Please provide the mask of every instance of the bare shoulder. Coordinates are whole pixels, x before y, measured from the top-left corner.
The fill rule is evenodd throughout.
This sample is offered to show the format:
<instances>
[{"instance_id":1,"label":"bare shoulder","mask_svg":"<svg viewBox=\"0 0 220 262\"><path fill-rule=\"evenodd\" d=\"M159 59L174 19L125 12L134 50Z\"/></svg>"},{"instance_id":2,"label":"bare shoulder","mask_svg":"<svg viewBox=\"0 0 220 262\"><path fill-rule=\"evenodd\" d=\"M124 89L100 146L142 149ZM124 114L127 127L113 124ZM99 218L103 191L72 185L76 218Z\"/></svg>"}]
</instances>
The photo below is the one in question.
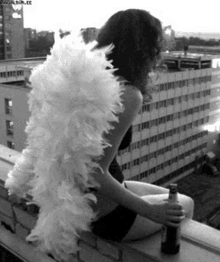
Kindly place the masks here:
<instances>
[{"instance_id":1,"label":"bare shoulder","mask_svg":"<svg viewBox=\"0 0 220 262\"><path fill-rule=\"evenodd\" d=\"M128 109L130 108L134 110L135 109L139 110L143 102L143 97L139 89L133 85L129 84L130 85L126 85L124 92L122 96L123 103L124 105L126 110L130 110Z\"/></svg>"}]
</instances>

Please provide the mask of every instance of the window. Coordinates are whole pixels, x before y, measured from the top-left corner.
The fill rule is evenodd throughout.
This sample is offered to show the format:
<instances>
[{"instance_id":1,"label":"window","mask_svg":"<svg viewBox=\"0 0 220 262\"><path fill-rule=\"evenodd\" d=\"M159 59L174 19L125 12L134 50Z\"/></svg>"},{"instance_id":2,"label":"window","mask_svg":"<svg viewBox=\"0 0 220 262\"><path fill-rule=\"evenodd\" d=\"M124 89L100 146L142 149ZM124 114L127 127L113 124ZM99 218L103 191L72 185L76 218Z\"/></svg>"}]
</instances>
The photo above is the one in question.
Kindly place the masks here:
<instances>
[{"instance_id":1,"label":"window","mask_svg":"<svg viewBox=\"0 0 220 262\"><path fill-rule=\"evenodd\" d=\"M24 73L22 70L18 70L17 72L17 76L21 76L25 74Z\"/></svg>"},{"instance_id":2,"label":"window","mask_svg":"<svg viewBox=\"0 0 220 262\"><path fill-rule=\"evenodd\" d=\"M0 77L1 77L5 78L6 76L6 72L2 72L0 73Z\"/></svg>"},{"instance_id":3,"label":"window","mask_svg":"<svg viewBox=\"0 0 220 262\"><path fill-rule=\"evenodd\" d=\"M15 149L14 142L8 141L7 142L7 146L12 149Z\"/></svg>"},{"instance_id":4,"label":"window","mask_svg":"<svg viewBox=\"0 0 220 262\"><path fill-rule=\"evenodd\" d=\"M12 100L11 99L7 99L6 97L5 102L5 114L13 115L12 114Z\"/></svg>"},{"instance_id":5,"label":"window","mask_svg":"<svg viewBox=\"0 0 220 262\"><path fill-rule=\"evenodd\" d=\"M133 160L133 166L136 166L140 164L140 159L137 159Z\"/></svg>"},{"instance_id":6,"label":"window","mask_svg":"<svg viewBox=\"0 0 220 262\"><path fill-rule=\"evenodd\" d=\"M6 131L8 136L13 136L14 135L13 128L13 122L9 120L6 120Z\"/></svg>"},{"instance_id":7,"label":"window","mask_svg":"<svg viewBox=\"0 0 220 262\"><path fill-rule=\"evenodd\" d=\"M162 108L163 106L163 101L160 101L159 104L159 108Z\"/></svg>"},{"instance_id":8,"label":"window","mask_svg":"<svg viewBox=\"0 0 220 262\"><path fill-rule=\"evenodd\" d=\"M11 24L10 23L6 23L5 26L6 29L11 29Z\"/></svg>"},{"instance_id":9,"label":"window","mask_svg":"<svg viewBox=\"0 0 220 262\"><path fill-rule=\"evenodd\" d=\"M11 46L7 46L6 49L6 51L11 52L12 50Z\"/></svg>"},{"instance_id":10,"label":"window","mask_svg":"<svg viewBox=\"0 0 220 262\"><path fill-rule=\"evenodd\" d=\"M164 84L160 84L160 91L164 91L165 89L165 85Z\"/></svg>"},{"instance_id":11,"label":"window","mask_svg":"<svg viewBox=\"0 0 220 262\"><path fill-rule=\"evenodd\" d=\"M168 90L173 89L174 89L174 82L170 82L169 84L168 82L168 87L167 88Z\"/></svg>"}]
</instances>

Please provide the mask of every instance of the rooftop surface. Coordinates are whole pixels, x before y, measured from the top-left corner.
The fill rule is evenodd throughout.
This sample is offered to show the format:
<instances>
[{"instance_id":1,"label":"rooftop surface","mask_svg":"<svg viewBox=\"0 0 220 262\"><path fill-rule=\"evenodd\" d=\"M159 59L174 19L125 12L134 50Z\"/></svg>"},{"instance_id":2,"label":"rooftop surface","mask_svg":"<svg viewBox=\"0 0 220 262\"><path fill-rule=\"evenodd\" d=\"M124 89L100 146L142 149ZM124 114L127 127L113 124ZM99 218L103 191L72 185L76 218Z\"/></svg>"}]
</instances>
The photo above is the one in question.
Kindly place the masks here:
<instances>
[{"instance_id":1,"label":"rooftop surface","mask_svg":"<svg viewBox=\"0 0 220 262\"><path fill-rule=\"evenodd\" d=\"M216 55L200 53L191 53L187 52L186 56L184 53L185 52L179 51L172 51L168 53L163 53L164 58L174 58L178 59L179 58L183 59L200 60L211 60L215 58L216 60L216 58L220 58L220 55Z\"/></svg>"},{"instance_id":2,"label":"rooftop surface","mask_svg":"<svg viewBox=\"0 0 220 262\"><path fill-rule=\"evenodd\" d=\"M45 61L30 61L22 63L21 63L18 65L17 66L18 68L31 70L44 62Z\"/></svg>"},{"instance_id":3,"label":"rooftop surface","mask_svg":"<svg viewBox=\"0 0 220 262\"><path fill-rule=\"evenodd\" d=\"M178 188L180 193L187 195L194 199L195 205L194 220L207 224L216 228L220 229L220 176L215 177L208 174L203 173L199 169L198 171L183 178L178 181ZM220 149L217 153L217 158L215 162L216 167L220 170ZM218 217L216 216L214 215L218 213ZM211 217L215 217L216 218L210 219Z\"/></svg>"},{"instance_id":4,"label":"rooftop surface","mask_svg":"<svg viewBox=\"0 0 220 262\"><path fill-rule=\"evenodd\" d=\"M1 60L0 62L0 66L8 66L10 65L15 66L22 69L27 69L32 70L32 69L40 64L41 64L45 61L46 57L37 57L35 58L29 58L17 59Z\"/></svg>"}]
</instances>

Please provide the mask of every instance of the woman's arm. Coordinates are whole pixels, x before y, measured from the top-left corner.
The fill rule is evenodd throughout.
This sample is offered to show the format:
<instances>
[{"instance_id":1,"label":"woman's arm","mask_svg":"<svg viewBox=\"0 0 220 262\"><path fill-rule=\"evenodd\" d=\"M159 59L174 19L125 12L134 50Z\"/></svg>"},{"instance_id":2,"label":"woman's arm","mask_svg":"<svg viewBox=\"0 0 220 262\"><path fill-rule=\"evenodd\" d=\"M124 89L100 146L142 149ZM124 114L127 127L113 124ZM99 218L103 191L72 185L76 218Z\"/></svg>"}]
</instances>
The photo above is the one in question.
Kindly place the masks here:
<instances>
[{"instance_id":1,"label":"woman's arm","mask_svg":"<svg viewBox=\"0 0 220 262\"><path fill-rule=\"evenodd\" d=\"M102 174L101 170L97 170L93 176L98 183L100 184L100 188L98 188L98 193L108 199L117 203L118 204L123 206L129 209L134 211L142 216L146 217L150 212L150 204L147 202L142 198L128 190L120 183L115 179L114 179L108 171L103 173Z\"/></svg>"}]
</instances>

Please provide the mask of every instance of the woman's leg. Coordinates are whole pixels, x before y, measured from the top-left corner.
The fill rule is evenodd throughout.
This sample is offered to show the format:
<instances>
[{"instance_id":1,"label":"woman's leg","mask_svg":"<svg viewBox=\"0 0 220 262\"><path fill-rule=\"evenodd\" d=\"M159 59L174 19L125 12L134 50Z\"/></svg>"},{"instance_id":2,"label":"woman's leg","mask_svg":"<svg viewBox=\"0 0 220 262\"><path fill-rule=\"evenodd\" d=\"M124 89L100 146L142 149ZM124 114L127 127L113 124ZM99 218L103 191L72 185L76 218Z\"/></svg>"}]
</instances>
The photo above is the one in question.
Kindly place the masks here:
<instances>
[{"instance_id":1,"label":"woman's leg","mask_svg":"<svg viewBox=\"0 0 220 262\"><path fill-rule=\"evenodd\" d=\"M145 182L131 181L124 181L126 185L129 190L137 195L142 196L148 195L163 194L169 194L169 189L162 187L150 184Z\"/></svg>"},{"instance_id":2,"label":"woman's leg","mask_svg":"<svg viewBox=\"0 0 220 262\"><path fill-rule=\"evenodd\" d=\"M126 184L129 190L130 190L134 193L141 196L142 198L151 203L158 203L156 202L165 199L169 198L168 197L169 190L164 188L153 185L146 183L131 181L126 181ZM145 218L138 215L137 216L134 223L130 229L128 233L122 241L135 240L145 237L154 233L158 231L162 228L162 225L154 222L146 218ZM194 206L194 201L189 197L185 195L181 194L178 193L178 199L179 201L186 213L186 217L191 219L193 218ZM165 193L161 193L165 191ZM145 195L142 194L145 193Z\"/></svg>"},{"instance_id":3,"label":"woman's leg","mask_svg":"<svg viewBox=\"0 0 220 262\"><path fill-rule=\"evenodd\" d=\"M133 181L125 181L127 188L132 192L142 197L148 196L165 194L163 197L163 199L168 199L169 189L162 187L158 186L143 182ZM194 208L194 200L188 196L178 193L178 197L181 204L182 198L184 198L184 202L183 204L187 203L187 205L183 206L186 212L186 217L191 219L193 218Z\"/></svg>"}]
</instances>

